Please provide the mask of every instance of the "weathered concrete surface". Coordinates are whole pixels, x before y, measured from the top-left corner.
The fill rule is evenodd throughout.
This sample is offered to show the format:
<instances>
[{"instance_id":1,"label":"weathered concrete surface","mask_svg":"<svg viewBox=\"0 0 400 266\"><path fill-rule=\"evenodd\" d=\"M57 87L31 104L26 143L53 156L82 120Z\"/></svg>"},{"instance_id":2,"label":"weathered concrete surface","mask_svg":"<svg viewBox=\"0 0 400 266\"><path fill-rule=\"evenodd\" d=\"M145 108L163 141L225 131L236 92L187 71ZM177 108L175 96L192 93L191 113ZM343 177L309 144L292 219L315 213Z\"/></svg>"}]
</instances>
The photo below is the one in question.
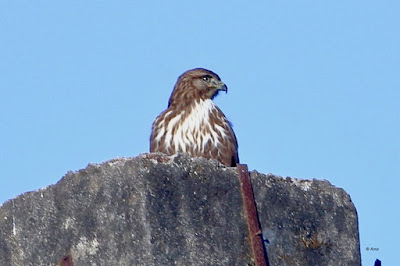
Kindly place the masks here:
<instances>
[{"instance_id":1,"label":"weathered concrete surface","mask_svg":"<svg viewBox=\"0 0 400 266\"><path fill-rule=\"evenodd\" d=\"M277 177L272 175L263 175L253 170L251 176L259 217L267 251L269 256L270 265L361 265L359 241L357 212L348 194L342 189L332 186L328 181L304 180Z\"/></svg>"},{"instance_id":2,"label":"weathered concrete surface","mask_svg":"<svg viewBox=\"0 0 400 266\"><path fill-rule=\"evenodd\" d=\"M182 155L169 157L158 154L147 154L133 158L112 160L99 165L95 164L77 172L70 172L56 184L35 192L26 193L0 206L0 265L56 265L65 255L70 254L75 266L84 265L253 265L246 221L244 215L238 177L235 168L226 168L215 161L198 158L192 159ZM344 190L333 187L326 181L302 181L262 175L252 171L252 180L267 249L270 265L359 265L360 259L356 210Z\"/></svg>"}]
</instances>

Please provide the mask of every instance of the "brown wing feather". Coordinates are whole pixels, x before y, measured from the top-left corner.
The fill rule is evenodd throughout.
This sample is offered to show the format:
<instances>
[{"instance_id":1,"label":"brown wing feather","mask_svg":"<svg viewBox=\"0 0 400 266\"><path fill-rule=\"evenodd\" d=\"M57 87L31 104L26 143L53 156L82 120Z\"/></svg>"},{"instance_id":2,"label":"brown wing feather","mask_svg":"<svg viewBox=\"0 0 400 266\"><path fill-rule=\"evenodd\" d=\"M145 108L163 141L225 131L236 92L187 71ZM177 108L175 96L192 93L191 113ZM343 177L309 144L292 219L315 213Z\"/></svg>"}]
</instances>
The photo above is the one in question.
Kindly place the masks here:
<instances>
[{"instance_id":1,"label":"brown wing feather","mask_svg":"<svg viewBox=\"0 0 400 266\"><path fill-rule=\"evenodd\" d=\"M219 140L217 145L213 145L211 149L212 158L216 159L224 164L228 166L235 166L239 163L238 150L238 146L236 137L231 127L229 122L221 110L217 107L213 112L211 116L211 124L213 125L212 130L218 133ZM225 136L222 136L219 131L214 127L217 125L221 126L226 132Z\"/></svg>"}]
</instances>

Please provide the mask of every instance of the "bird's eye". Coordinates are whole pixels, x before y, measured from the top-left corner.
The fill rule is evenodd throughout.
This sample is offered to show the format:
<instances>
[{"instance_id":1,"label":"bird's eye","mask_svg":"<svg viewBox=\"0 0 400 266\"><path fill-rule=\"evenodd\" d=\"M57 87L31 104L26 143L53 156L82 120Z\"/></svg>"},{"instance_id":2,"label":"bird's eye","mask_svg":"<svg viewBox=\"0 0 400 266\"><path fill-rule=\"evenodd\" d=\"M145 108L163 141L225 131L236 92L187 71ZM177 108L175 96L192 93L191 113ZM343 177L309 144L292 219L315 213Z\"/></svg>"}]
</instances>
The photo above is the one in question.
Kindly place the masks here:
<instances>
[{"instance_id":1,"label":"bird's eye","mask_svg":"<svg viewBox=\"0 0 400 266\"><path fill-rule=\"evenodd\" d=\"M209 81L211 77L212 76L207 75L202 77L203 81L208 82L209 82Z\"/></svg>"}]
</instances>

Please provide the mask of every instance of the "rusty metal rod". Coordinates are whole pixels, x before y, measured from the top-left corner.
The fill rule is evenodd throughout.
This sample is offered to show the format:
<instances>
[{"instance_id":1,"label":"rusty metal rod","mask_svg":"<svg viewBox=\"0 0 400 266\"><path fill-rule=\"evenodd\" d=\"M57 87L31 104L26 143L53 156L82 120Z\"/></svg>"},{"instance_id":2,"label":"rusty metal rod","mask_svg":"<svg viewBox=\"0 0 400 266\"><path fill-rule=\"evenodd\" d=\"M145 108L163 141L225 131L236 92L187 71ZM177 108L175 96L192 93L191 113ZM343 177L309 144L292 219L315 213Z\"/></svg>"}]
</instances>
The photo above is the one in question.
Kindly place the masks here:
<instances>
[{"instance_id":1,"label":"rusty metal rod","mask_svg":"<svg viewBox=\"0 0 400 266\"><path fill-rule=\"evenodd\" d=\"M255 263L256 266L267 266L268 262L264 250L262 239L262 233L258 219L257 211L255 203L254 195L250 178L247 165L243 164L237 164L237 170L239 175L239 179L245 213L247 218L247 222L252 250Z\"/></svg>"}]
</instances>

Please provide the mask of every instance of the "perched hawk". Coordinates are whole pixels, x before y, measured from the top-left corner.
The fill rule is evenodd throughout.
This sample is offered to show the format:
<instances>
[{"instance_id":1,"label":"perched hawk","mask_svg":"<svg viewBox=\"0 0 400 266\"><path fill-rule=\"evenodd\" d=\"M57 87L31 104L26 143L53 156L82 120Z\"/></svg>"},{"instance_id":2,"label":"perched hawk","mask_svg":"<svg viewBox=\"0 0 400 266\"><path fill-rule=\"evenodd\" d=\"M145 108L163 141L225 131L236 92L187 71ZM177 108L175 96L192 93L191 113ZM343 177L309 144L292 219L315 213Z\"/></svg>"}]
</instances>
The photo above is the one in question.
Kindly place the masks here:
<instances>
[{"instance_id":1,"label":"perched hawk","mask_svg":"<svg viewBox=\"0 0 400 266\"><path fill-rule=\"evenodd\" d=\"M197 68L185 72L178 79L169 100L168 108L159 115L155 120L152 127L152 131L150 139L150 152L160 152L170 155L180 152L188 154L193 157L202 157L215 159L227 166L235 166L239 161L237 140L228 120L220 109L216 106L212 100L220 90L227 92L227 87L221 80L219 76L211 71L201 68Z\"/></svg>"}]
</instances>

